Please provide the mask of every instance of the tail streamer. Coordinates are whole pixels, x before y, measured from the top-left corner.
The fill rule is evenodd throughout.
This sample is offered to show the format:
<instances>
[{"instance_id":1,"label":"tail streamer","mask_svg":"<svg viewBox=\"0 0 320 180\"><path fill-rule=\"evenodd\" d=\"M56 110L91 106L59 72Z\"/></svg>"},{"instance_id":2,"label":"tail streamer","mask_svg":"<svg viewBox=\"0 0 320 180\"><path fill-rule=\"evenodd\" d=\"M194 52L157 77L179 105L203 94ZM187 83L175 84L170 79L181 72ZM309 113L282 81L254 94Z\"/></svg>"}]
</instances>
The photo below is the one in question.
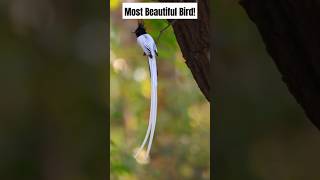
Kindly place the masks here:
<instances>
[{"instance_id":1,"label":"tail streamer","mask_svg":"<svg viewBox=\"0 0 320 180\"><path fill-rule=\"evenodd\" d=\"M147 152L145 157L145 161L149 156L150 152L154 135L156 125L157 107L157 72L156 59L154 55L152 58L148 57L150 70L151 92L151 100L150 107L149 122L148 127L144 140L142 144L136 153L134 157L137 158L139 154L140 154L146 143L149 137L149 144L148 142Z\"/></svg>"}]
</instances>

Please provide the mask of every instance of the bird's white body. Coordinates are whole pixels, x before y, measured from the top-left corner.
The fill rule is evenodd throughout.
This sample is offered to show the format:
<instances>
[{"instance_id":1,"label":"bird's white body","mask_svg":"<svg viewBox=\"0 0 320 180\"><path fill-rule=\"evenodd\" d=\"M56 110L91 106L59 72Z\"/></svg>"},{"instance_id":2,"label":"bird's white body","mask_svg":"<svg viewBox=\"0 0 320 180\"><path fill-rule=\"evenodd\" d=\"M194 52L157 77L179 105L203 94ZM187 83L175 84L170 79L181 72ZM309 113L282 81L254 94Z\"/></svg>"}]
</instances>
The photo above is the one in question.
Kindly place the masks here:
<instances>
[{"instance_id":1,"label":"bird's white body","mask_svg":"<svg viewBox=\"0 0 320 180\"><path fill-rule=\"evenodd\" d=\"M146 155L146 159L149 155L150 151L154 134L156 122L157 110L157 67L156 62L157 48L155 43L152 37L148 34L141 34L137 39L137 41L140 46L143 50L145 54L148 58L150 72L151 88L151 99L150 108L149 123L147 132L143 142L136 154L135 157L137 157L141 150L142 150L146 143L148 138L150 137Z\"/></svg>"}]
</instances>

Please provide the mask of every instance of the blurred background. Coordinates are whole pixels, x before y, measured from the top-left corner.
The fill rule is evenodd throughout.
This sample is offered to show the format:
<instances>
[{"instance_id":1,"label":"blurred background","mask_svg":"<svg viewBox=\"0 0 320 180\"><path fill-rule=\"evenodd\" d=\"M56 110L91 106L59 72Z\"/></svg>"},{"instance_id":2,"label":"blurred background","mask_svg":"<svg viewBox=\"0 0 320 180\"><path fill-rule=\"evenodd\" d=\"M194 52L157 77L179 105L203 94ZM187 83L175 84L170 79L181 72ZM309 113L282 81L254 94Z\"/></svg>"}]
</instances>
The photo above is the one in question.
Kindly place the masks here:
<instances>
[{"instance_id":1,"label":"blurred background","mask_svg":"<svg viewBox=\"0 0 320 180\"><path fill-rule=\"evenodd\" d=\"M147 164L136 162L132 155L143 139L147 128L149 105L149 77L148 66L140 48L136 44L136 37L130 32L136 28L136 22L131 20L121 20L120 1L110 0L110 9L97 1L71 0L1 0L0 5L0 78L1 82L0 105L0 179L49 180L81 180L104 179L108 176L107 159L110 150L111 179L207 179L240 180L319 180L318 166L320 147L319 132L305 116L302 110L288 91L278 71L266 51L256 28L235 0L216 1L212 2L214 49L214 84L213 115L216 146L212 150L219 166L215 167L215 176L209 173L210 164L209 141L209 106L196 84L182 57L171 28L164 32L160 40L158 64L159 72L159 101L157 126L151 154L152 160ZM149 32L153 37L157 37L160 29L167 25L164 20L145 21ZM104 13L111 15L110 44L108 43L109 28L105 25L108 20ZM110 115L108 110L109 87L106 78L110 67ZM105 120L110 116L110 149L106 145L108 141L108 127ZM110 62L106 61L106 51L110 45Z\"/></svg>"},{"instance_id":2,"label":"blurred background","mask_svg":"<svg viewBox=\"0 0 320 180\"><path fill-rule=\"evenodd\" d=\"M214 138L216 142L216 149L212 149L216 160L215 174L212 175L213 179L234 180L300 180L304 179L313 180L320 179L318 164L320 160L320 133L305 116L302 109L288 91L286 85L282 82L280 74L272 60L267 53L261 38L254 24L250 21L245 12L236 0L212 1L212 11L214 34L213 54L214 62L213 77L215 99L213 100Z\"/></svg>"},{"instance_id":3,"label":"blurred background","mask_svg":"<svg viewBox=\"0 0 320 180\"><path fill-rule=\"evenodd\" d=\"M147 130L148 124L150 100L150 84L148 62L141 49L137 44L135 34L130 33L137 28L137 20L123 20L121 14L121 1L111 0L110 5L111 12L110 17L110 115L110 135L111 143L110 150L111 180L124 179L132 180L149 179L187 179L210 179L210 106L198 87L182 56L171 27L162 34L158 46L159 55L157 59L158 73L158 113L155 134L151 150L151 160L147 162L136 161L133 157L136 148L140 146ZM159 33L167 24L167 20L144 20L147 31L156 40Z\"/></svg>"},{"instance_id":4,"label":"blurred background","mask_svg":"<svg viewBox=\"0 0 320 180\"><path fill-rule=\"evenodd\" d=\"M0 106L0 179L5 180L21 179L26 180L81 180L106 179L108 174L107 147L108 138L107 117L108 88L106 84L108 75L106 71L109 65L107 61L108 37L107 19L104 15L108 13L104 2L79 0L0 0L0 77L1 81Z\"/></svg>"}]
</instances>

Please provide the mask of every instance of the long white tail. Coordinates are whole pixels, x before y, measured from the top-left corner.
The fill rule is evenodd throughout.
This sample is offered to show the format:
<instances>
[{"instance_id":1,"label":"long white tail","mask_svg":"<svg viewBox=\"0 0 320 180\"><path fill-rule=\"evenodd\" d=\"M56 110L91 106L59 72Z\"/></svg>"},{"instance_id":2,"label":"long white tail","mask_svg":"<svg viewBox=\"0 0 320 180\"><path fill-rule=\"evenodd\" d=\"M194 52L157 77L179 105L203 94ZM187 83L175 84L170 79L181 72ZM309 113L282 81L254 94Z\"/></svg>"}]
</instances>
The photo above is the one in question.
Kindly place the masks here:
<instances>
[{"instance_id":1,"label":"long white tail","mask_svg":"<svg viewBox=\"0 0 320 180\"><path fill-rule=\"evenodd\" d=\"M156 124L157 108L157 70L156 59L154 55L152 58L148 57L149 62L150 72L151 78L150 76L151 84L151 99L150 108L149 123L145 138L142 144L135 155L135 158L138 158L137 157L144 147L149 137L150 137L148 145L147 152L145 158L147 159L149 156L150 151L153 139Z\"/></svg>"}]
</instances>

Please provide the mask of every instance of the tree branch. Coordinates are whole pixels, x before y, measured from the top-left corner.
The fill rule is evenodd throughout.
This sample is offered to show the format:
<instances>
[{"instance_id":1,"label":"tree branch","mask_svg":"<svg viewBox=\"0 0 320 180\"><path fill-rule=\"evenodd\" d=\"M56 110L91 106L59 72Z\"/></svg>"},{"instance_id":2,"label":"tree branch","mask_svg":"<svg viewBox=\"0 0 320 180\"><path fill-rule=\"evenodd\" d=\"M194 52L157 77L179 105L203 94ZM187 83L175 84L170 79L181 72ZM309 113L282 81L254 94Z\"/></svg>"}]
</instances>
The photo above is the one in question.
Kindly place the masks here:
<instances>
[{"instance_id":1,"label":"tree branch","mask_svg":"<svg viewBox=\"0 0 320 180\"><path fill-rule=\"evenodd\" d=\"M198 86L208 101L210 102L210 91L209 78L210 70L209 72L210 58L210 52L209 20L209 5L208 0L202 0L198 2L198 20L177 20L173 25L173 29L178 43L182 53L187 65L191 71L196 82ZM159 0L165 2L178 2L173 0ZM188 0L183 2L196 2Z\"/></svg>"}]
</instances>

